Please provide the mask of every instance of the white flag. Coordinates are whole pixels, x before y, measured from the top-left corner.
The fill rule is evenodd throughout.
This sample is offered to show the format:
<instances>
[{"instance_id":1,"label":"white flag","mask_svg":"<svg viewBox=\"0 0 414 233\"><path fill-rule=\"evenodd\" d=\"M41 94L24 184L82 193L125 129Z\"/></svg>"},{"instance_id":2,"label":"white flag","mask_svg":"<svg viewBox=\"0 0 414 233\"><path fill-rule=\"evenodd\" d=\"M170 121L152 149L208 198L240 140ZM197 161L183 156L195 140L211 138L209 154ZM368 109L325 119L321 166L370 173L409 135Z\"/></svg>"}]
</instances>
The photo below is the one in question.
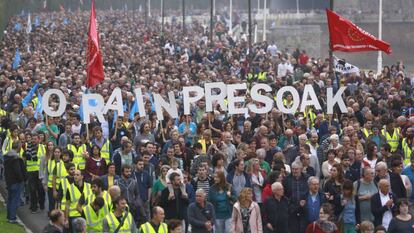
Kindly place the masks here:
<instances>
[{"instance_id":1,"label":"white flag","mask_svg":"<svg viewBox=\"0 0 414 233\"><path fill-rule=\"evenodd\" d=\"M26 33L29 34L32 30L31 16L29 12L28 17L27 25L26 29Z\"/></svg>"},{"instance_id":2,"label":"white flag","mask_svg":"<svg viewBox=\"0 0 414 233\"><path fill-rule=\"evenodd\" d=\"M343 60L339 59L335 57L334 58L334 62L335 72L342 73L342 74L355 73L359 74L360 71L359 68L351 64L347 63Z\"/></svg>"},{"instance_id":3,"label":"white flag","mask_svg":"<svg viewBox=\"0 0 414 233\"><path fill-rule=\"evenodd\" d=\"M43 8L46 9L47 5L47 0L44 0L43 3Z\"/></svg>"}]
</instances>

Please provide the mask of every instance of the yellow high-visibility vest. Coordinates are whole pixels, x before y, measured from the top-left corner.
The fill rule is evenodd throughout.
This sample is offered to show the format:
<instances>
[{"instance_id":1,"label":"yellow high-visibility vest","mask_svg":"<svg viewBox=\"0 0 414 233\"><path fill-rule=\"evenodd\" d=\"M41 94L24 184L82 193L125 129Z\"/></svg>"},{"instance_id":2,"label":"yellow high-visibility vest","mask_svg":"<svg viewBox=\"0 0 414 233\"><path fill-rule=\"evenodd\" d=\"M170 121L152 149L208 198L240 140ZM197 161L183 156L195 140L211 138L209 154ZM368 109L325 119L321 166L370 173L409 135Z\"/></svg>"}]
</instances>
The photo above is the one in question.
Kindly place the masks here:
<instances>
[{"instance_id":1,"label":"yellow high-visibility vest","mask_svg":"<svg viewBox=\"0 0 414 233\"><path fill-rule=\"evenodd\" d=\"M102 208L105 214L105 215L109 214L111 207L112 201L110 196L108 192L103 190L102 197L104 200L105 204L103 208ZM86 199L86 203L90 204L91 203L95 200L96 196L95 194L91 193L91 194L87 196L85 194Z\"/></svg>"},{"instance_id":2,"label":"yellow high-visibility vest","mask_svg":"<svg viewBox=\"0 0 414 233\"><path fill-rule=\"evenodd\" d=\"M91 187L89 183L84 182L82 193L75 187L75 184L73 183L69 185L70 201L69 217L80 217L81 215L82 214L78 212L77 208L78 202L83 192L83 194L86 196L90 195L91 191Z\"/></svg>"},{"instance_id":3,"label":"yellow high-visibility vest","mask_svg":"<svg viewBox=\"0 0 414 233\"><path fill-rule=\"evenodd\" d=\"M399 134L397 129L394 129L393 135L392 136L385 130L387 129L383 129L382 131L382 135L386 138L387 143L391 146L391 152L395 152L397 150L399 143Z\"/></svg>"},{"instance_id":4,"label":"yellow high-visibility vest","mask_svg":"<svg viewBox=\"0 0 414 233\"><path fill-rule=\"evenodd\" d=\"M155 231L155 230L149 222L145 222L147 223L142 224L140 228L143 233L164 233L168 233L168 227L166 223L161 223L159 229L158 227L158 232Z\"/></svg>"},{"instance_id":5,"label":"yellow high-visibility vest","mask_svg":"<svg viewBox=\"0 0 414 233\"><path fill-rule=\"evenodd\" d=\"M102 232L102 221L105 217L106 216L104 211L103 208L99 209L98 212L95 212L95 211L91 205L92 204L89 204L83 207L83 211L85 216L86 224L86 229L88 233L98 233Z\"/></svg>"},{"instance_id":6,"label":"yellow high-visibility vest","mask_svg":"<svg viewBox=\"0 0 414 233\"><path fill-rule=\"evenodd\" d=\"M41 157L45 155L46 150L44 145L40 144L38 144L37 159L37 161L30 160L26 160L26 167L28 172L32 172L39 171L40 167L41 159Z\"/></svg>"},{"instance_id":7,"label":"yellow high-visibility vest","mask_svg":"<svg viewBox=\"0 0 414 233\"><path fill-rule=\"evenodd\" d=\"M1 108L0 109L0 117L6 116L7 114L7 112Z\"/></svg>"},{"instance_id":8,"label":"yellow high-visibility vest","mask_svg":"<svg viewBox=\"0 0 414 233\"><path fill-rule=\"evenodd\" d=\"M61 205L61 209L63 212L66 208L66 194L71 183L70 182L67 177L63 177L61 182L62 188L62 194Z\"/></svg>"},{"instance_id":9,"label":"yellow high-visibility vest","mask_svg":"<svg viewBox=\"0 0 414 233\"><path fill-rule=\"evenodd\" d=\"M409 145L408 144L406 139L405 137L402 141L402 147L404 155L404 165L406 165L410 164L410 161L412 153L412 147Z\"/></svg>"},{"instance_id":10,"label":"yellow high-visibility vest","mask_svg":"<svg viewBox=\"0 0 414 233\"><path fill-rule=\"evenodd\" d=\"M257 77L258 81L266 81L267 79L267 72L260 72Z\"/></svg>"},{"instance_id":11,"label":"yellow high-visibility vest","mask_svg":"<svg viewBox=\"0 0 414 233\"><path fill-rule=\"evenodd\" d=\"M86 161L84 157L83 156L84 151L88 150L87 149L85 144L83 144L77 148L74 145L70 144L67 147L68 150L72 151L74 156L73 158L73 162L80 170L84 170L85 168Z\"/></svg>"},{"instance_id":12,"label":"yellow high-visibility vest","mask_svg":"<svg viewBox=\"0 0 414 233\"><path fill-rule=\"evenodd\" d=\"M131 214L129 212L127 213L123 213L123 218L125 214L128 214L125 220L123 225L120 228L118 232L119 233L131 233L132 231L132 223L133 219ZM109 226L109 232L114 232L118 227L120 223L114 214L112 212L105 216Z\"/></svg>"},{"instance_id":13,"label":"yellow high-visibility vest","mask_svg":"<svg viewBox=\"0 0 414 233\"><path fill-rule=\"evenodd\" d=\"M365 137L366 138L367 138L372 134L372 130L367 130L365 127L364 129L363 127L362 132Z\"/></svg>"}]
</instances>

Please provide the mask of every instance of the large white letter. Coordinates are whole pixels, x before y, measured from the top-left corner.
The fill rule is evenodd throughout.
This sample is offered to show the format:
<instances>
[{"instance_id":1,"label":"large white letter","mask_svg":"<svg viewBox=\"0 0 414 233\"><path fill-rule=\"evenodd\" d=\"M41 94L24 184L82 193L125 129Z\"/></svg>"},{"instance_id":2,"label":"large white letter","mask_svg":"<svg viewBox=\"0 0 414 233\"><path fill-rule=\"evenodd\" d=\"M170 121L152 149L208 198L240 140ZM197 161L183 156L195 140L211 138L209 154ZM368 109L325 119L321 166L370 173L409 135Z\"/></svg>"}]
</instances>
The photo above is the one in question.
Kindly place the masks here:
<instances>
[{"instance_id":1,"label":"large white letter","mask_svg":"<svg viewBox=\"0 0 414 233\"><path fill-rule=\"evenodd\" d=\"M90 123L90 114L91 114L95 113L97 117L100 122L104 122L105 120L103 116L102 110L104 107L104 100L102 96L98 94L92 93L94 94L87 94L83 93L82 96L83 116L85 125ZM96 106L93 106L89 105L89 100L95 100L96 102Z\"/></svg>"},{"instance_id":2,"label":"large white letter","mask_svg":"<svg viewBox=\"0 0 414 233\"><path fill-rule=\"evenodd\" d=\"M227 109L227 107L224 101L225 98L227 94L226 91L226 85L222 82L214 82L212 83L205 83L205 90L206 108L206 112L211 112L213 111L213 107L212 105L214 100L217 100L218 104L220 105L222 110L226 111ZM216 95L212 95L211 91L216 88L219 89L220 89L220 94Z\"/></svg>"},{"instance_id":3,"label":"large white letter","mask_svg":"<svg viewBox=\"0 0 414 233\"><path fill-rule=\"evenodd\" d=\"M320 110L322 109L318 100L315 92L312 85L308 84L306 85L305 85L303 93L301 105L300 112L305 112L306 105L307 106L315 106L315 110ZM308 100L308 95L310 98L310 100Z\"/></svg>"},{"instance_id":4,"label":"large white letter","mask_svg":"<svg viewBox=\"0 0 414 233\"><path fill-rule=\"evenodd\" d=\"M264 114L270 112L273 106L274 100L273 100L267 96L261 95L259 94L259 90L263 90L269 93L272 89L269 85L265 84L256 84L251 88L250 93L252 100L263 103L266 105L264 107L260 108L257 107L256 104L249 104L248 107L251 111L256 113L259 114Z\"/></svg>"},{"instance_id":5,"label":"large white letter","mask_svg":"<svg viewBox=\"0 0 414 233\"><path fill-rule=\"evenodd\" d=\"M103 114L106 114L110 109L116 111L117 111L118 116L124 117L123 102L122 97L122 93L120 88L116 87L113 91L108 100L103 110ZM116 104L112 103L115 101L113 100L116 100Z\"/></svg>"},{"instance_id":6,"label":"large white letter","mask_svg":"<svg viewBox=\"0 0 414 233\"><path fill-rule=\"evenodd\" d=\"M342 113L346 113L348 112L345 104L342 98L343 91L344 92L346 89L346 87L341 87L336 93L333 97L333 88L327 88L327 114L333 114L333 109L336 103L338 103L338 105Z\"/></svg>"},{"instance_id":7,"label":"large white letter","mask_svg":"<svg viewBox=\"0 0 414 233\"><path fill-rule=\"evenodd\" d=\"M175 93L171 91L169 92L168 93L170 103L169 101L169 103L164 100L160 94L153 94L154 98L154 100L155 108L158 120L164 120L162 108L164 108L167 112L173 118L178 118L178 113L176 101L174 94Z\"/></svg>"},{"instance_id":8,"label":"large white letter","mask_svg":"<svg viewBox=\"0 0 414 233\"><path fill-rule=\"evenodd\" d=\"M197 86L186 86L184 87L183 88L183 97L184 111L184 115L186 115L190 114L191 109L191 103L194 103L201 99L204 95L204 91L201 87ZM190 92L194 92L197 94L193 97L190 96Z\"/></svg>"},{"instance_id":9,"label":"large white letter","mask_svg":"<svg viewBox=\"0 0 414 233\"><path fill-rule=\"evenodd\" d=\"M248 109L244 107L245 108L236 108L235 103L240 102L245 102L245 97L243 96L234 96L235 91L238 90L245 90L248 88L247 87L246 83L242 83L240 84L231 84L227 85L227 89L228 107L228 113L231 114L246 114L248 111Z\"/></svg>"},{"instance_id":10,"label":"large white letter","mask_svg":"<svg viewBox=\"0 0 414 233\"><path fill-rule=\"evenodd\" d=\"M63 115L66 109L67 102L66 98L64 94L61 90L57 89L49 89L43 94L42 99L42 106L43 110L46 114L47 115L53 117L59 117ZM49 106L49 99L52 94L53 96L53 94L57 95L59 97L59 101L58 110L56 111L51 110Z\"/></svg>"},{"instance_id":11,"label":"large white letter","mask_svg":"<svg viewBox=\"0 0 414 233\"><path fill-rule=\"evenodd\" d=\"M140 117L144 117L146 116L145 107L143 99L142 91L141 88L137 88L133 91L135 92L135 97L137 101L138 105L138 109L139 115Z\"/></svg>"},{"instance_id":12,"label":"large white letter","mask_svg":"<svg viewBox=\"0 0 414 233\"><path fill-rule=\"evenodd\" d=\"M294 114L296 111L299 105L300 101L299 93L298 92L294 87L290 86L284 86L277 92L276 101L277 108L283 113L288 114ZM293 100L293 104L291 108L286 108L283 103L283 95L285 92L289 92L292 94Z\"/></svg>"}]
</instances>

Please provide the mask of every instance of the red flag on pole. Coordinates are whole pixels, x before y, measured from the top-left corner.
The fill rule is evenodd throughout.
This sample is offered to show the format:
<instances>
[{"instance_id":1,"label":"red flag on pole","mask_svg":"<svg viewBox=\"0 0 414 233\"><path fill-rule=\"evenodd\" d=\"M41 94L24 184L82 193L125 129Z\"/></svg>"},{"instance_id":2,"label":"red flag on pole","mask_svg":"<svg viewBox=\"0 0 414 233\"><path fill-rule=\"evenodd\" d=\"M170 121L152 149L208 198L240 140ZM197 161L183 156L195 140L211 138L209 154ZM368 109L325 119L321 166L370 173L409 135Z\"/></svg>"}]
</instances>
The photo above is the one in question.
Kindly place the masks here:
<instances>
[{"instance_id":1,"label":"red flag on pole","mask_svg":"<svg viewBox=\"0 0 414 233\"><path fill-rule=\"evenodd\" d=\"M86 86L89 88L95 86L104 80L104 75L102 57L99 48L99 39L96 22L96 17L94 1L92 0L91 12L89 25L88 40L87 63L87 71Z\"/></svg>"},{"instance_id":2,"label":"red flag on pole","mask_svg":"<svg viewBox=\"0 0 414 233\"><path fill-rule=\"evenodd\" d=\"M388 54L392 53L392 50L389 43L378 39L369 33L357 26L349 20L344 18L343 17L328 9L326 9L327 15L330 38L330 46L332 51L354 52L367 51L382 51Z\"/></svg>"}]
</instances>

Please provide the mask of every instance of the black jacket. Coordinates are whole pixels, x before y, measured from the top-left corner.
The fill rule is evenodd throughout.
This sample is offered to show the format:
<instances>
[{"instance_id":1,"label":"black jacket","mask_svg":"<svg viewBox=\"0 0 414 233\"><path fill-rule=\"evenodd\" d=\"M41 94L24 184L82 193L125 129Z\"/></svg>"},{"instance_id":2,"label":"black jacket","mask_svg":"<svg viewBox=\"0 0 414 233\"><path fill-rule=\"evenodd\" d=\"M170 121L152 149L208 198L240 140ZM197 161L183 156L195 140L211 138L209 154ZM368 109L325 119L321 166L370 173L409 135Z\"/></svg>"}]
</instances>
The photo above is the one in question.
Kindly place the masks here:
<instances>
[{"instance_id":1,"label":"black jacket","mask_svg":"<svg viewBox=\"0 0 414 233\"><path fill-rule=\"evenodd\" d=\"M395 195L395 199L397 200L400 198L406 198L407 196L407 192L401 177L400 175L395 173L389 172L390 182L391 188L391 192ZM375 181L378 185L379 179L380 181L379 177L375 177Z\"/></svg>"},{"instance_id":2,"label":"black jacket","mask_svg":"<svg viewBox=\"0 0 414 233\"><path fill-rule=\"evenodd\" d=\"M168 197L170 193L168 188L166 188L162 191L161 196L161 206L164 208L165 212L165 219L169 220L170 219L177 219L181 220L185 219L185 215L187 207L188 207L189 201L188 197L183 199L182 194L182 193L180 189L175 189L175 197L169 201Z\"/></svg>"},{"instance_id":3,"label":"black jacket","mask_svg":"<svg viewBox=\"0 0 414 233\"><path fill-rule=\"evenodd\" d=\"M283 196L279 202L274 196L272 196L267 199L266 204L265 206L264 204L265 214L263 224L263 228L267 229L267 232L278 233L282 233L289 232L289 202L287 198ZM269 223L273 226L273 231L271 231L265 226Z\"/></svg>"},{"instance_id":4,"label":"black jacket","mask_svg":"<svg viewBox=\"0 0 414 233\"><path fill-rule=\"evenodd\" d=\"M23 159L19 157L19 156L16 151L12 150L10 150L4 157L5 177L7 187L8 186L18 183L24 182L26 179L26 168Z\"/></svg>"},{"instance_id":5,"label":"black jacket","mask_svg":"<svg viewBox=\"0 0 414 233\"><path fill-rule=\"evenodd\" d=\"M378 192L372 196L371 199L371 211L374 216L374 223L375 227L381 225L382 225L382 219L384 214L389 208L385 205L383 206L381 202L380 193ZM390 192L390 197L394 202L394 204L391 209L392 213L395 210L396 196L391 193Z\"/></svg>"}]
</instances>

